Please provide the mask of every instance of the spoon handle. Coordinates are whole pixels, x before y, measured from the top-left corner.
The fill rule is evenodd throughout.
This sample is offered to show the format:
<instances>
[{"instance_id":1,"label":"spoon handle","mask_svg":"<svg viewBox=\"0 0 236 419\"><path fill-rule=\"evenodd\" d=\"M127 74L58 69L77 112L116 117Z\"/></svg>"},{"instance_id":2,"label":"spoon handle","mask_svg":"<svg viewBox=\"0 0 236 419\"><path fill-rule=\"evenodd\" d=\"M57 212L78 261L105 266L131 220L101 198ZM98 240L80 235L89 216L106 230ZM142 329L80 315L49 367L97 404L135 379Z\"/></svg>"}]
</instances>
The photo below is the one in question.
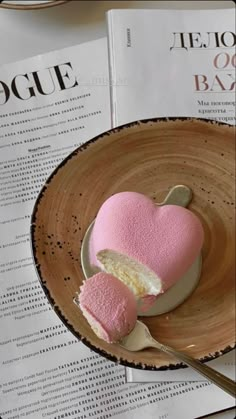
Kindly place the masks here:
<instances>
[{"instance_id":1,"label":"spoon handle","mask_svg":"<svg viewBox=\"0 0 236 419\"><path fill-rule=\"evenodd\" d=\"M236 397L236 383L231 379L218 372L207 365L202 363L199 361L191 357L186 354L173 349L154 340L152 342L152 346L167 353L172 355L197 371L219 387L233 397Z\"/></svg>"}]
</instances>

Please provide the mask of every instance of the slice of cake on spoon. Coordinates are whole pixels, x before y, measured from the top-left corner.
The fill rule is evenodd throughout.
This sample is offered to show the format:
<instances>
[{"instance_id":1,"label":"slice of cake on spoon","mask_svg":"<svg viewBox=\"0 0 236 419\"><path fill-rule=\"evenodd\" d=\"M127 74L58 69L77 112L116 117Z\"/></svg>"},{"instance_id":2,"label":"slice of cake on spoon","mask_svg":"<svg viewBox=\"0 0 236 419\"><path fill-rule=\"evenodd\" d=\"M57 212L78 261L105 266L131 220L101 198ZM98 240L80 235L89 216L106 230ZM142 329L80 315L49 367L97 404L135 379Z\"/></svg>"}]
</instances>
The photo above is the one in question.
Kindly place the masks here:
<instances>
[{"instance_id":1,"label":"slice of cake on spoon","mask_svg":"<svg viewBox=\"0 0 236 419\"><path fill-rule=\"evenodd\" d=\"M130 333L135 326L137 319L137 306L135 297L131 290L124 284L120 280L109 274L101 272L84 281L77 296L74 301L81 309L84 316L97 336L110 343L117 342Z\"/></svg>"}]
</instances>

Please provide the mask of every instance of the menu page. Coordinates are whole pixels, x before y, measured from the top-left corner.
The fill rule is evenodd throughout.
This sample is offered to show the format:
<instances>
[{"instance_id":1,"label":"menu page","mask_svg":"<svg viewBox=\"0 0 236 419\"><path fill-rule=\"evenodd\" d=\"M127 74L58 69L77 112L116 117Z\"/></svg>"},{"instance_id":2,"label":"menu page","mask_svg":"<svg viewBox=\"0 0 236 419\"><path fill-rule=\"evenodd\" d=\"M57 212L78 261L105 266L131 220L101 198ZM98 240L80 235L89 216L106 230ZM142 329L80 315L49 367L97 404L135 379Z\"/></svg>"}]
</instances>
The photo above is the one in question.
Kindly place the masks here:
<instances>
[{"instance_id":1,"label":"menu page","mask_svg":"<svg viewBox=\"0 0 236 419\"><path fill-rule=\"evenodd\" d=\"M96 41L30 59L0 68L0 419L34 418L62 419L66 418L83 419L87 418L104 419L110 418L133 419L140 415L155 419L189 419L232 406L232 398L226 395L222 401L222 391L208 382L192 383L126 384L124 367L111 362L93 352L71 334L52 310L41 288L32 262L29 233L31 212L38 192L53 169L78 146L95 135L110 128L110 99L106 39ZM214 388L214 396L207 393L205 388ZM199 397L204 402L198 407Z\"/></svg>"},{"instance_id":2,"label":"menu page","mask_svg":"<svg viewBox=\"0 0 236 419\"><path fill-rule=\"evenodd\" d=\"M100 40L35 57L0 68L0 332L0 411L4 419L15 415L6 413L6 406L16 409L18 405L22 406L27 405L32 392L25 391L12 398L12 392L23 380L27 388L26 376L33 378L35 368L53 370L54 362L47 363L49 353L57 354L57 360L68 361L67 351L70 346L78 343L62 324L51 309L42 290L33 265L30 243L30 218L35 200L40 189L51 172L62 160L78 146L99 133L107 130L111 127L107 43L106 39ZM30 368L26 362L31 361Z\"/></svg>"},{"instance_id":3,"label":"menu page","mask_svg":"<svg viewBox=\"0 0 236 419\"><path fill-rule=\"evenodd\" d=\"M110 67L111 77L115 82L120 79L127 80L125 85L114 83L112 89L113 125L120 125L131 121L155 117L193 117L213 119L234 125L236 121L235 111L236 73L236 59L235 8L230 9L200 10L110 10L107 15L109 39Z\"/></svg>"},{"instance_id":4,"label":"menu page","mask_svg":"<svg viewBox=\"0 0 236 419\"><path fill-rule=\"evenodd\" d=\"M52 339L45 347L46 351L40 350L40 354L27 358L22 362L16 362L9 366L1 367L0 396L0 418L5 419L14 419L19 418L40 419L44 418L55 419L71 418L76 419L106 419L110 418L125 419L136 419L141 416L150 419L193 419L212 412L233 406L232 397L226 396L223 404L220 396L222 391L209 383L193 383L185 382L179 383L137 384L129 384L125 383L123 367L109 361L92 352L81 343L77 342L71 336L66 335ZM230 414L229 419L235 418L233 410ZM209 387L213 387L210 398L208 391ZM57 345L57 349L51 348Z\"/></svg>"}]
</instances>

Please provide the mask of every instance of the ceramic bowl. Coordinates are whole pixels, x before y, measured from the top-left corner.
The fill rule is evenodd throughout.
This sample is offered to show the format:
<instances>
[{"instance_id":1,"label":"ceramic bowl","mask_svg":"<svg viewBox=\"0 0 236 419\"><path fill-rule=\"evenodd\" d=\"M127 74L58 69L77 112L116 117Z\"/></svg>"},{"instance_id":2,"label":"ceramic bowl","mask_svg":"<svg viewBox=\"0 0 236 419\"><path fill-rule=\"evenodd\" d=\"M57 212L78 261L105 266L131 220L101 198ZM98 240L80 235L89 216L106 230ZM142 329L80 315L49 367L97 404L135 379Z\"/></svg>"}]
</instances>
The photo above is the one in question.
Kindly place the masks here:
<instances>
[{"instance_id":1,"label":"ceramic bowl","mask_svg":"<svg viewBox=\"0 0 236 419\"><path fill-rule=\"evenodd\" d=\"M10 9L19 10L38 10L45 9L61 5L69 2L71 0L47 0L42 1L38 0L30 1L27 0L19 2L18 0L13 1L11 0L10 1L6 0L2 0L0 3L0 8Z\"/></svg>"},{"instance_id":2,"label":"ceramic bowl","mask_svg":"<svg viewBox=\"0 0 236 419\"><path fill-rule=\"evenodd\" d=\"M130 190L146 194L157 202L161 202L172 187L177 184L189 186L193 192L193 198L189 207L201 220L206 234L202 254L203 264L201 278L197 287L186 301L169 313L157 316L142 318L154 337L160 341L203 361L211 360L235 348L235 155L235 127L205 120L183 118L181 119L157 119L141 121L120 127L98 136L76 150L61 163L46 182L37 199L32 216L31 236L34 262L43 288L54 310L71 332L86 345L109 359L130 367L156 370L181 367L177 360L154 349L148 349L135 353L129 352L116 344L108 344L95 335L73 300L84 279L80 258L81 244L88 226L94 219L102 203L114 193Z\"/></svg>"}]
</instances>

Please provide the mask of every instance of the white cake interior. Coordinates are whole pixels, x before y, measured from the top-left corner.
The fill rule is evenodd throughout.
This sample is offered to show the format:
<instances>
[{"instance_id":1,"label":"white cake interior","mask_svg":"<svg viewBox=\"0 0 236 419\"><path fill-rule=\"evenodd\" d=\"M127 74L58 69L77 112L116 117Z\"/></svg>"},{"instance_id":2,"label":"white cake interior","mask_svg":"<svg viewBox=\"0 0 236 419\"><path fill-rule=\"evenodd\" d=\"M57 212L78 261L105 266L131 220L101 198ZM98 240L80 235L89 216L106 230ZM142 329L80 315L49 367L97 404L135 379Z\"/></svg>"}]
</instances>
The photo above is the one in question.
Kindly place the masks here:
<instances>
[{"instance_id":1,"label":"white cake interior","mask_svg":"<svg viewBox=\"0 0 236 419\"><path fill-rule=\"evenodd\" d=\"M159 295L162 291L162 283L160 279L154 272L142 264L131 258L117 252L110 250L103 250L97 253L97 258L105 271L115 276L128 286L133 292L137 298L141 298L150 295Z\"/></svg>"}]
</instances>

